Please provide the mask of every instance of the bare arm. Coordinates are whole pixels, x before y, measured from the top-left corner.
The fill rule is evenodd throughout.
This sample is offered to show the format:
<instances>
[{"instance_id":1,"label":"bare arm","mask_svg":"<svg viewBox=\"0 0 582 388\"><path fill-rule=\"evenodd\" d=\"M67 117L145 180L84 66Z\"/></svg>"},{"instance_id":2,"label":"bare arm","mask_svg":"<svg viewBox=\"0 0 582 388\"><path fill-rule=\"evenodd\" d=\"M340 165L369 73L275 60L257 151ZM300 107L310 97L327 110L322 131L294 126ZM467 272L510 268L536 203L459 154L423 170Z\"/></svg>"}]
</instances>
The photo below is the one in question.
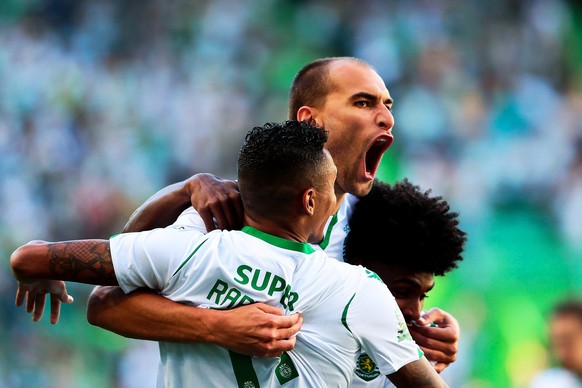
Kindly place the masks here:
<instances>
[{"instance_id":1,"label":"bare arm","mask_svg":"<svg viewBox=\"0 0 582 388\"><path fill-rule=\"evenodd\" d=\"M282 310L260 303L225 311L194 308L173 302L154 293L142 290L126 295L118 287L96 287L89 298L87 316L90 323L124 336L141 339L177 342L203 342L216 344L243 354L267 357L277 356L294 347L296 334L301 327L302 319L299 315L283 316ZM223 180L208 174L198 174L188 180L163 189L151 198L134 213L123 232L139 231L169 224L191 203L197 209L208 230L215 229L214 218L220 228L231 229L240 227L242 222L242 202L235 182Z\"/></svg>"},{"instance_id":2,"label":"bare arm","mask_svg":"<svg viewBox=\"0 0 582 388\"><path fill-rule=\"evenodd\" d=\"M387 376L389 379L395 386L400 387L422 388L449 387L447 385L432 367L426 358L422 357L420 360L412 362L404 366L394 373Z\"/></svg>"},{"instance_id":3,"label":"bare arm","mask_svg":"<svg viewBox=\"0 0 582 388\"><path fill-rule=\"evenodd\" d=\"M124 228L123 232L131 232L149 230L159 227L165 227L173 223L182 212L191 205L197 210L204 221L207 230L210 231L216 228L214 221L215 218L219 229L241 229L243 214L242 204L236 182L222 179L210 174L197 174L186 180L166 187L152 196L133 213Z\"/></svg>"},{"instance_id":4,"label":"bare arm","mask_svg":"<svg viewBox=\"0 0 582 388\"><path fill-rule=\"evenodd\" d=\"M116 285L117 281L113 267L108 240L77 240L51 243L40 241L33 241L15 250L11 256L10 261L13 273L17 280L22 283L29 283L39 280L54 280L73 281L82 283Z\"/></svg>"},{"instance_id":5,"label":"bare arm","mask_svg":"<svg viewBox=\"0 0 582 388\"><path fill-rule=\"evenodd\" d=\"M11 256L10 260L14 276L19 280L15 301L16 306L21 306L26 302L26 311L33 314L33 321L39 321L44 313L46 295L50 293L50 304L51 308L50 323L56 324L59 318L61 302L69 304L73 303L73 299L67 292L65 283L61 279L92 283L100 281L116 284L109 252L109 242L102 240L87 240L75 242L49 243L41 241L34 241L17 249Z\"/></svg>"},{"instance_id":6,"label":"bare arm","mask_svg":"<svg viewBox=\"0 0 582 388\"><path fill-rule=\"evenodd\" d=\"M460 327L456 319L450 314L438 308L433 308L423 315L419 323L424 326L420 327L413 326L409 327L411 335L415 341L421 348L427 358L435 363L434 368L440 373L453 362L456 360L460 335ZM430 326L433 322L437 326Z\"/></svg>"},{"instance_id":7,"label":"bare arm","mask_svg":"<svg viewBox=\"0 0 582 388\"><path fill-rule=\"evenodd\" d=\"M139 290L127 295L119 287L97 287L90 296L88 307L88 321L92 324L107 329L124 336L141 339L176 342L204 342L216 344L243 354L265 357L279 356L283 351L291 350L295 343L295 335L301 326L303 319L300 315L284 316L282 310L262 303L258 303L227 311L196 308L173 302L148 290Z\"/></svg>"}]
</instances>

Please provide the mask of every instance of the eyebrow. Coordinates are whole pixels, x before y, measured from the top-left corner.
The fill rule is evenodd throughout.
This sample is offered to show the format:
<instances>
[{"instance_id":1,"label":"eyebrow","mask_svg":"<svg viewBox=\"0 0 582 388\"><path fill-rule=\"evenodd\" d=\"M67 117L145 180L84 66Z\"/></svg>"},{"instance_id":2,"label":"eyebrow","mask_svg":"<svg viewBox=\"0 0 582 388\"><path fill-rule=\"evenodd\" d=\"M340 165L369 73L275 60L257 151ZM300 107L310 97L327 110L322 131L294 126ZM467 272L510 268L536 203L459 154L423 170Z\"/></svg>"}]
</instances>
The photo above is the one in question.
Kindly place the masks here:
<instances>
[{"instance_id":1,"label":"eyebrow","mask_svg":"<svg viewBox=\"0 0 582 388\"><path fill-rule=\"evenodd\" d=\"M421 289L421 284L408 278L402 278L396 280L395 283L405 283L409 285L413 286L419 289ZM426 293L430 292L434 287L434 281L433 283L426 291Z\"/></svg>"},{"instance_id":2,"label":"eyebrow","mask_svg":"<svg viewBox=\"0 0 582 388\"><path fill-rule=\"evenodd\" d=\"M379 99L376 95L366 92L360 92L353 95L352 98L354 100L361 98L376 101ZM389 97L382 102L385 104L393 104L393 99Z\"/></svg>"}]
</instances>

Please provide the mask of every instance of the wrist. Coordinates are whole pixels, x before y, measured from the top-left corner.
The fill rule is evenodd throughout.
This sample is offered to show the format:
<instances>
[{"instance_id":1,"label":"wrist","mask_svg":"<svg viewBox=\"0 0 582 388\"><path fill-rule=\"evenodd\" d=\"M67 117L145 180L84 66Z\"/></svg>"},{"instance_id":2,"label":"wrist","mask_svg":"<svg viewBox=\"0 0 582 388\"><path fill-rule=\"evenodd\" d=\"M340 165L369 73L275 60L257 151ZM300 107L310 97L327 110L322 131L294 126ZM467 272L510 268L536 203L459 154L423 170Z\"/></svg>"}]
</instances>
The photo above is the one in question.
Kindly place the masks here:
<instances>
[{"instance_id":1,"label":"wrist","mask_svg":"<svg viewBox=\"0 0 582 388\"><path fill-rule=\"evenodd\" d=\"M195 333L191 333L190 339L194 339L192 342L208 343L209 344L222 345L217 334L220 329L220 323L222 314L217 310L206 308L193 307L191 311L193 318L197 323L195 326L197 328Z\"/></svg>"}]
</instances>

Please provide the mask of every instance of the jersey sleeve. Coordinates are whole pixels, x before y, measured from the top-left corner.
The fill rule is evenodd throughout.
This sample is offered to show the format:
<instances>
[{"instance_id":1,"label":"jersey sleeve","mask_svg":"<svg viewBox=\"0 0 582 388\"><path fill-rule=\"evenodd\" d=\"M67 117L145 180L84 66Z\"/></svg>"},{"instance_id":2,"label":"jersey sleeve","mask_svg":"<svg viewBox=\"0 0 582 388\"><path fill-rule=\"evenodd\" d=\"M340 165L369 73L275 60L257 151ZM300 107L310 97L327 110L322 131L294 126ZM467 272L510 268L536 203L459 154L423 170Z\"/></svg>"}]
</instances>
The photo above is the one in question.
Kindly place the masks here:
<instances>
[{"instance_id":1,"label":"jersey sleeve","mask_svg":"<svg viewBox=\"0 0 582 388\"><path fill-rule=\"evenodd\" d=\"M384 376L394 373L403 366L409 363L420 359L423 353L411 337L403 316L394 298L384 283L381 282L373 272L369 271L363 287L356 293L350 305L346 319L348 326L357 340L360 342L363 352L367 353L374 361Z\"/></svg>"},{"instance_id":2,"label":"jersey sleeve","mask_svg":"<svg viewBox=\"0 0 582 388\"><path fill-rule=\"evenodd\" d=\"M183 211L174 223L168 228L178 229L182 229L195 230L203 234L207 233L206 227L199 213L191 206Z\"/></svg>"},{"instance_id":3,"label":"jersey sleeve","mask_svg":"<svg viewBox=\"0 0 582 388\"><path fill-rule=\"evenodd\" d=\"M144 232L119 234L110 239L111 255L116 277L121 288L127 293L141 287L162 291L191 252L193 246L203 240L204 235L195 231L178 230L170 228L165 229L156 229Z\"/></svg>"}]
</instances>

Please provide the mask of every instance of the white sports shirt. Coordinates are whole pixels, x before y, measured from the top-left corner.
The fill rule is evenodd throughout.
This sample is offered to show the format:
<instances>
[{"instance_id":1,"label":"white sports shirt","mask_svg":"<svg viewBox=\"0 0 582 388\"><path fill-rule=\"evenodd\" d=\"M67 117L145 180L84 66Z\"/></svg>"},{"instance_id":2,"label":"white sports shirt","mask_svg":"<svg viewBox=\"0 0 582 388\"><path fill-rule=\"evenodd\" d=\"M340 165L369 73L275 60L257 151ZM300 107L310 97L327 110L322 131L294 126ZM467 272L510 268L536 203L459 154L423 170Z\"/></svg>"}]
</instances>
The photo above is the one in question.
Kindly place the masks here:
<instances>
[{"instance_id":1,"label":"white sports shirt","mask_svg":"<svg viewBox=\"0 0 582 388\"><path fill-rule=\"evenodd\" d=\"M325 227L325 233L323 241L320 244L312 245L317 251L324 251L327 255L340 261L344 261L344 242L346 237L349 232L349 220L353 212L354 207L359 198L350 194L346 194L337 213L330 218ZM364 352L358 356L352 383L351 387L380 388L384 388L395 387L392 383L382 375L378 367L368 354ZM198 230L203 233L206 233L206 228L202 219L194 208L190 207L183 212L174 224L176 226Z\"/></svg>"},{"instance_id":2,"label":"white sports shirt","mask_svg":"<svg viewBox=\"0 0 582 388\"><path fill-rule=\"evenodd\" d=\"M266 234L248 226L241 231L214 231L207 234L175 227L139 233L122 234L111 238L111 252L118 282L126 293L142 286L158 290L162 295L175 301L195 306L213 308L230 308L258 300L285 309L287 314L302 312L305 321L298 335L295 348L281 357L268 359L241 356L214 345L203 344L159 343L166 387L191 386L237 386L246 388L279 386L283 384L287 387L346 386L350 384L358 355L363 351L372 355L383 375L391 374L406 364L419 359L423 354L411 338L401 313L392 295L374 273L362 267L342 263L314 250L309 244L297 243Z\"/></svg>"}]
</instances>

